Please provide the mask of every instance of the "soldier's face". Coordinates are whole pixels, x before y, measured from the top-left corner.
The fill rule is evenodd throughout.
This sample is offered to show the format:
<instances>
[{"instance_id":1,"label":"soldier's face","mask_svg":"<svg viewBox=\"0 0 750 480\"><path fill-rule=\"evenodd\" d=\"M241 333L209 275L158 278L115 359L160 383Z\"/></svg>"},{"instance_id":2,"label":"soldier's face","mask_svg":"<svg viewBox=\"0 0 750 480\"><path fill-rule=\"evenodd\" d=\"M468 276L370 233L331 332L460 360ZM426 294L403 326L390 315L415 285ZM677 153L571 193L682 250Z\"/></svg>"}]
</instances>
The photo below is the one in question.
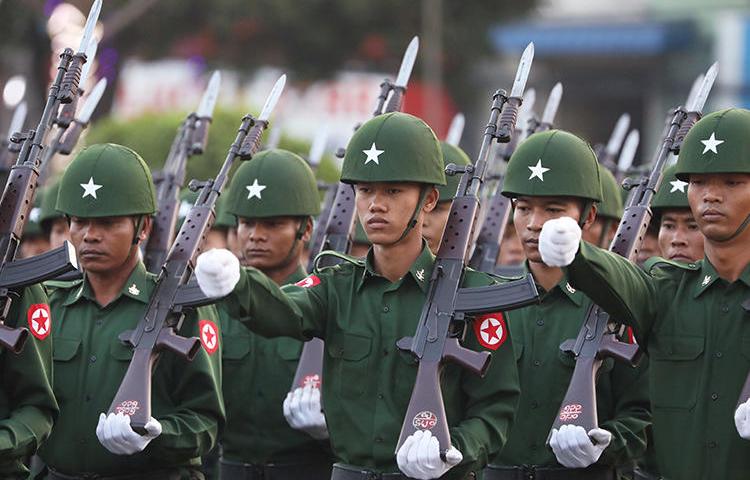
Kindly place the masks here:
<instances>
[{"instance_id":1,"label":"soldier's face","mask_svg":"<svg viewBox=\"0 0 750 480\"><path fill-rule=\"evenodd\" d=\"M424 217L422 234L427 241L430 249L433 253L437 253L444 230L447 222L451 207L453 201L439 202L431 212L426 213Z\"/></svg>"},{"instance_id":2,"label":"soldier's face","mask_svg":"<svg viewBox=\"0 0 750 480\"><path fill-rule=\"evenodd\" d=\"M543 226L546 221L566 216L578 220L581 214L581 201L570 197L531 197L521 196L516 199L513 219L516 231L523 247L526 258L532 262L542 262L541 256L538 250L539 235Z\"/></svg>"},{"instance_id":3,"label":"soldier's face","mask_svg":"<svg viewBox=\"0 0 750 480\"><path fill-rule=\"evenodd\" d=\"M421 189L420 184L408 182L373 182L369 183L358 183L355 187L356 206L359 219L369 240L376 245L391 245L397 242L406 228L419 201ZM434 209L437 202L437 190L433 188L426 197L421 212L428 213ZM417 226L408 233L410 239L412 235L422 235L423 217L418 219Z\"/></svg>"},{"instance_id":4,"label":"soldier's face","mask_svg":"<svg viewBox=\"0 0 750 480\"><path fill-rule=\"evenodd\" d=\"M524 263L524 248L519 238L514 224L509 224L505 229L501 243L501 246L497 261L498 265L518 265Z\"/></svg>"},{"instance_id":5,"label":"soldier's face","mask_svg":"<svg viewBox=\"0 0 750 480\"><path fill-rule=\"evenodd\" d=\"M59 218L54 220L51 226L50 233L49 242L52 249L62 246L65 240L69 240L69 228L67 220L63 218Z\"/></svg>"},{"instance_id":6,"label":"soldier's face","mask_svg":"<svg viewBox=\"0 0 750 480\"><path fill-rule=\"evenodd\" d=\"M721 174L691 174L688 189L688 200L696 221L705 238L712 241L723 242L733 237L750 213L750 174L729 173ZM745 233L750 231L745 228Z\"/></svg>"},{"instance_id":7,"label":"soldier's face","mask_svg":"<svg viewBox=\"0 0 750 480\"><path fill-rule=\"evenodd\" d=\"M295 217L245 218L247 217L238 218L237 236L242 252L244 264L265 271L286 267L291 262L298 262L303 242L309 240L311 225L306 229L302 239L295 246L295 239L300 223L300 219ZM294 245L295 251L290 257L290 251Z\"/></svg>"},{"instance_id":8,"label":"soldier's face","mask_svg":"<svg viewBox=\"0 0 750 480\"><path fill-rule=\"evenodd\" d=\"M658 238L661 255L670 260L688 263L696 261L704 257L703 245L705 241L689 208L665 210L662 214Z\"/></svg>"},{"instance_id":9,"label":"soldier's face","mask_svg":"<svg viewBox=\"0 0 750 480\"><path fill-rule=\"evenodd\" d=\"M70 224L70 238L76 250L80 264L84 270L95 273L100 273L114 272L126 264L131 253L136 224L133 216L117 216L113 217L91 218L71 217ZM139 236L143 241L150 226L150 218L144 217L143 228Z\"/></svg>"},{"instance_id":10,"label":"soldier's face","mask_svg":"<svg viewBox=\"0 0 750 480\"><path fill-rule=\"evenodd\" d=\"M606 249L610 244L615 235L618 226L618 222L607 218L597 217L589 229L583 231L582 240Z\"/></svg>"}]
</instances>

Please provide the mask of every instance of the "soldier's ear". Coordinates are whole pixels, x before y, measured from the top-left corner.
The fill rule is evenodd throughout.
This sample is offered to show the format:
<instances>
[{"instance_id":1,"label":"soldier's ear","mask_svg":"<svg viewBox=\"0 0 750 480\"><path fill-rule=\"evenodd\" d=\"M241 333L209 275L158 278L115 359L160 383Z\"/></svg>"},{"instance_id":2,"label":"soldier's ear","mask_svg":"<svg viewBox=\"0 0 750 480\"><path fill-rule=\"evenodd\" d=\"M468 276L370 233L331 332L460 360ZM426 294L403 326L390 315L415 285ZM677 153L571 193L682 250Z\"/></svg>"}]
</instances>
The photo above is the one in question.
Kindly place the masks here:
<instances>
[{"instance_id":1,"label":"soldier's ear","mask_svg":"<svg viewBox=\"0 0 750 480\"><path fill-rule=\"evenodd\" d=\"M596 219L597 209L597 204L591 201L589 208L584 210L586 217L582 225L582 229L586 229L590 228L594 223Z\"/></svg>"},{"instance_id":2,"label":"soldier's ear","mask_svg":"<svg viewBox=\"0 0 750 480\"><path fill-rule=\"evenodd\" d=\"M439 199L439 192L433 184L427 187L424 201L423 210L425 212L431 212L436 206Z\"/></svg>"},{"instance_id":3,"label":"soldier's ear","mask_svg":"<svg viewBox=\"0 0 750 480\"><path fill-rule=\"evenodd\" d=\"M153 225L153 217L148 215L143 217L143 224L141 229L138 235L139 242L144 242L149 236L151 232Z\"/></svg>"}]
</instances>

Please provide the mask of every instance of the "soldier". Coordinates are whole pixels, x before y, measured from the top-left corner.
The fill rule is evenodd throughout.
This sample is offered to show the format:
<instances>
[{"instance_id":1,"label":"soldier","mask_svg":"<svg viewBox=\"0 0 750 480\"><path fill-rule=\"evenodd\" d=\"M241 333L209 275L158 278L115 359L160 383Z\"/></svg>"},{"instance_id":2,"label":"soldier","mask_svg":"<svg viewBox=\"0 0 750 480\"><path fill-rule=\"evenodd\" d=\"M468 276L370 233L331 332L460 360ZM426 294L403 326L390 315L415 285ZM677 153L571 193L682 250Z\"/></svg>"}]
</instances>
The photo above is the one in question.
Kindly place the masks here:
<instances>
[{"instance_id":1,"label":"soldier","mask_svg":"<svg viewBox=\"0 0 750 480\"><path fill-rule=\"evenodd\" d=\"M27 327L30 334L21 352L16 355L4 347L0 353L0 437L0 479L28 479L29 471L23 462L36 452L49 435L58 413L58 406L52 390L52 340L49 336L53 320L45 293L39 284L22 290L19 295L11 292L13 299L10 311L4 320L7 327Z\"/></svg>"},{"instance_id":2,"label":"soldier","mask_svg":"<svg viewBox=\"0 0 750 480\"><path fill-rule=\"evenodd\" d=\"M69 227L67 218L55 209L59 187L59 182L55 182L47 188L44 192L40 208L40 216L39 218L42 228L49 239L50 247L52 249L62 246L65 240L70 240L69 233Z\"/></svg>"},{"instance_id":3,"label":"soldier","mask_svg":"<svg viewBox=\"0 0 750 480\"><path fill-rule=\"evenodd\" d=\"M564 429L552 437L549 450L545 444L572 377L575 360L560 351L560 343L576 337L592 300L570 286L564 270L547 266L542 263L538 248L539 233L545 221L564 216L573 217L585 232L594 226L602 193L596 157L588 144L572 134L557 129L533 135L519 146L508 163L502 194L513 199L515 225L527 259L525 266L532 273L541 293L541 304L505 313L514 342L521 386L521 395L515 420L504 449L485 473L486 480L564 478L617 479L617 468L628 465L645 452L645 430L649 421L647 386L644 371L607 359L601 367L597 385L597 404L599 428L590 432Z\"/></svg>"},{"instance_id":4,"label":"soldier","mask_svg":"<svg viewBox=\"0 0 750 480\"><path fill-rule=\"evenodd\" d=\"M461 176L459 175L446 175L446 185L441 185L437 187L439 198L437 205L432 211L425 214L425 219L423 225L423 234L431 251L436 254L440 244L452 203L456 193ZM472 163L464 151L457 147L442 141L440 144L444 167L452 163L458 166L465 166Z\"/></svg>"},{"instance_id":5,"label":"soldier","mask_svg":"<svg viewBox=\"0 0 750 480\"><path fill-rule=\"evenodd\" d=\"M300 472L312 480L330 478L332 460L320 404L319 389L313 391L318 403L311 408L322 421L319 428L306 429L308 433L290 428L284 417L281 406L293 382L303 343L298 340L284 337L269 339L251 332L222 307L222 329L224 337L223 372L225 378L223 391L227 409L227 424L222 436L221 479L262 479L270 480L299 478ZM319 214L320 204L315 177L307 163L297 155L285 150L264 150L238 169L232 181L231 195L226 198L227 213L238 218L238 238L245 265L257 268L279 285L299 282L307 276L301 263L302 246L312 235L312 216ZM295 412L305 416L298 408L303 393L308 397L314 394L311 390L297 393Z\"/></svg>"},{"instance_id":6,"label":"soldier","mask_svg":"<svg viewBox=\"0 0 750 480\"><path fill-rule=\"evenodd\" d=\"M218 340L217 315L214 307L203 307L186 315L179 333L201 338L202 347L192 362L187 362L169 350L163 352L154 372L151 396L154 417L146 425L146 434L140 435L131 428L129 415L99 413L107 412L132 357L132 351L118 339L121 333L135 328L146 309L155 285L155 276L147 273L138 253L140 244L148 235L156 208L154 188L148 167L137 153L125 147L112 144L101 144L87 147L69 165L61 180L56 208L70 219L70 235L85 273L83 278L55 288L49 295L53 321L55 378L54 391L60 405L60 418L39 454L49 470L48 478L53 480L95 478L118 479L154 479L203 478L198 472L199 457L210 450L223 423L223 407L220 390L220 344ZM204 327L198 336L198 319Z\"/></svg>"},{"instance_id":7,"label":"soldier","mask_svg":"<svg viewBox=\"0 0 750 480\"><path fill-rule=\"evenodd\" d=\"M208 292L226 294L236 288L226 300L240 309L241 318L253 318L245 325L266 336L320 337L325 340L323 399L332 448L337 461L331 479L418 478L468 478L483 468L488 455L500 450L513 415L518 389L512 348L507 335L468 333L463 344L475 350L491 347L494 359L484 380L451 363L444 370L442 386L453 445L441 459L437 440L426 430L409 437L397 454L393 455L417 371L414 359L394 346L398 339L414 334L432 273L434 258L422 237L424 214L432 210L439 199L435 185L445 184L439 144L433 132L422 120L404 113L388 113L369 120L356 131L347 148L341 180L354 186L358 216L373 246L365 259L349 259L340 265L325 268L296 286L281 288L255 268L240 269L238 260L227 251L213 250L199 257L196 273L201 288ZM494 281L487 275L467 270L464 286L490 285Z\"/></svg>"},{"instance_id":8,"label":"soldier","mask_svg":"<svg viewBox=\"0 0 750 480\"><path fill-rule=\"evenodd\" d=\"M26 258L41 254L49 250L50 246L49 240L40 223L41 206L43 198L43 192L38 192L35 198L34 207L30 210L29 219L24 227L23 234L20 246L19 258Z\"/></svg>"},{"instance_id":9,"label":"soldier","mask_svg":"<svg viewBox=\"0 0 750 480\"><path fill-rule=\"evenodd\" d=\"M598 205L596 218L591 228L587 229L584 234L584 240L603 248L608 248L615 235L618 226L623 213L622 197L620 192L621 188L618 184L613 174L605 167L600 164L598 166L603 196L602 200Z\"/></svg>"},{"instance_id":10,"label":"soldier","mask_svg":"<svg viewBox=\"0 0 750 480\"><path fill-rule=\"evenodd\" d=\"M688 183L687 191L688 201L704 238L705 259L689 263L655 260L646 273L626 260L580 241L580 228L569 218L554 219L546 223L540 236L540 251L545 264L567 267L571 285L584 291L606 310L633 326L639 343L649 353L654 445L660 473L669 479L745 479L750 471L750 437L747 401L736 408L741 389L750 369L750 327L743 304L750 295L750 231L747 227L750 216L750 138L750 111L732 108L707 115L692 128L684 140L675 172L677 179Z\"/></svg>"},{"instance_id":11,"label":"soldier","mask_svg":"<svg viewBox=\"0 0 750 480\"><path fill-rule=\"evenodd\" d=\"M659 233L658 237L661 256L669 260L687 263L695 262L703 257L704 239L688 203L687 192L688 183L675 177L676 165L665 170L662 182L653 200L651 208L654 213L654 219L659 225Z\"/></svg>"},{"instance_id":12,"label":"soldier","mask_svg":"<svg viewBox=\"0 0 750 480\"><path fill-rule=\"evenodd\" d=\"M508 218L508 223L503 233L503 236L501 240L501 247L498 256L497 265L502 266L517 266L522 264L525 259L523 246L520 241L514 225L512 215Z\"/></svg>"},{"instance_id":13,"label":"soldier","mask_svg":"<svg viewBox=\"0 0 750 480\"><path fill-rule=\"evenodd\" d=\"M366 256L371 246L364 229L358 219L355 218L354 234L352 240L352 245L349 252L352 257L362 258Z\"/></svg>"}]
</instances>

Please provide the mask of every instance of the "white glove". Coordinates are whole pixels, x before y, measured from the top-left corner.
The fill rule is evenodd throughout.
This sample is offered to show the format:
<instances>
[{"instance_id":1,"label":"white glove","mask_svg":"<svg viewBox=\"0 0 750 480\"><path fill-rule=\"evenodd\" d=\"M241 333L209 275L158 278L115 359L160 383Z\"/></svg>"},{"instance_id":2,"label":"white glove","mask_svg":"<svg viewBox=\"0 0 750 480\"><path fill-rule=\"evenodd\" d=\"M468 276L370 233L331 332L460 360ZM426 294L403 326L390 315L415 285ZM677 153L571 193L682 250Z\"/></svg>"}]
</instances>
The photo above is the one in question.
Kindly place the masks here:
<instances>
[{"instance_id":1,"label":"white glove","mask_svg":"<svg viewBox=\"0 0 750 480\"><path fill-rule=\"evenodd\" d=\"M402 473L408 477L421 480L436 479L442 476L453 467L461 462L463 457L460 451L451 446L446 453L446 462L440 458L440 446L438 440L427 430L419 430L408 437L397 453L397 464Z\"/></svg>"},{"instance_id":2,"label":"white glove","mask_svg":"<svg viewBox=\"0 0 750 480\"><path fill-rule=\"evenodd\" d=\"M597 462L605 448L610 444L612 436L610 432L599 428L593 429L587 433L583 427L572 425L562 425L559 431L553 428L550 445L559 463L568 468L585 468Z\"/></svg>"},{"instance_id":3,"label":"white glove","mask_svg":"<svg viewBox=\"0 0 750 480\"><path fill-rule=\"evenodd\" d=\"M316 440L323 440L329 438L325 417L322 411L320 389L309 386L297 388L292 392L288 393L283 403L283 413L288 423L292 428L304 431Z\"/></svg>"},{"instance_id":4,"label":"white glove","mask_svg":"<svg viewBox=\"0 0 750 480\"><path fill-rule=\"evenodd\" d=\"M108 416L101 412L96 430L97 436L101 444L110 452L117 455L131 455L143 451L150 442L161 434L162 430L161 424L153 417L149 419L145 426L147 433L142 436L135 432L130 426L130 416L121 413L115 414L111 412Z\"/></svg>"},{"instance_id":5,"label":"white glove","mask_svg":"<svg viewBox=\"0 0 750 480\"><path fill-rule=\"evenodd\" d=\"M563 267L569 265L573 260L578 249L582 234L581 229L575 220L569 217L561 217L551 220L547 220L542 227L539 238L538 249L545 264L552 267Z\"/></svg>"},{"instance_id":6,"label":"white glove","mask_svg":"<svg viewBox=\"0 0 750 480\"><path fill-rule=\"evenodd\" d=\"M743 439L750 440L750 399L738 406L735 412L734 416L734 420L736 428L739 434Z\"/></svg>"},{"instance_id":7,"label":"white glove","mask_svg":"<svg viewBox=\"0 0 750 480\"><path fill-rule=\"evenodd\" d=\"M197 259L195 272L196 279L203 293L210 297L223 297L231 293L240 278L240 263L236 256L226 249L212 249L201 254Z\"/></svg>"}]
</instances>

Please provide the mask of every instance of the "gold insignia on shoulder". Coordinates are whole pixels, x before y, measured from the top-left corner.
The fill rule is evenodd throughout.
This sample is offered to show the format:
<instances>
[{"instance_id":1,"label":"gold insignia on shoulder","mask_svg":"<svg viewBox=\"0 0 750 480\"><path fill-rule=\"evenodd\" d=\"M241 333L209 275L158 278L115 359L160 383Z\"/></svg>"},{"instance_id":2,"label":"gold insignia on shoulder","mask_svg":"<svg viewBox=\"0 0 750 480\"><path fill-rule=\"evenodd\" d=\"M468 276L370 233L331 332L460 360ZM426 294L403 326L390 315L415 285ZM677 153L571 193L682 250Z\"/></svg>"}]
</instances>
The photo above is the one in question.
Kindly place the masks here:
<instances>
[{"instance_id":1,"label":"gold insignia on shoulder","mask_svg":"<svg viewBox=\"0 0 750 480\"><path fill-rule=\"evenodd\" d=\"M135 295L136 296L140 294L140 291L137 287L135 283L128 288L128 291L131 295Z\"/></svg>"}]
</instances>

